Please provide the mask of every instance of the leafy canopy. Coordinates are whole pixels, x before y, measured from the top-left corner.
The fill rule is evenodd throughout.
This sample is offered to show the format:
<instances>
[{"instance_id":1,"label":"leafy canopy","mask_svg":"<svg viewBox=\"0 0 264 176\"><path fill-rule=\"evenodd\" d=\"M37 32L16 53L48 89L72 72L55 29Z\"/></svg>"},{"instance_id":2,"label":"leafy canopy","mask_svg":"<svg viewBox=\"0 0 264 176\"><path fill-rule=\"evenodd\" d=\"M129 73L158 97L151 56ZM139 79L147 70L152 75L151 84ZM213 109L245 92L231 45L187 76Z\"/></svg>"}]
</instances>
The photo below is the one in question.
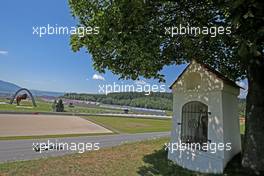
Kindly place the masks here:
<instances>
[{"instance_id":1,"label":"leafy canopy","mask_svg":"<svg viewBox=\"0 0 264 176\"><path fill-rule=\"evenodd\" d=\"M199 62L205 63L218 70L232 79L243 78L246 73L246 68L248 61L247 57L240 57L240 55L249 56L252 52L256 54L257 47L251 51L252 43L252 35L258 35L253 38L258 38L259 34L253 31L248 31L251 35L247 39L243 36L245 32L243 27L248 21L244 20L252 20L255 11L247 12L248 8L244 8L245 5L244 0L237 0L235 6L233 1L226 1L219 3L215 1L206 0L202 1L191 1L187 0L181 1L159 0L161 1L139 0L78 0L69 0L69 4L72 11L72 15L78 19L80 26L86 27L91 26L100 28L100 33L97 35L86 35L83 37L76 35L71 35L71 44L73 51L77 51L84 47L92 56L94 63L94 68L100 72L104 72L108 69L122 78L129 79L137 79L140 75L149 78L155 78L164 81L163 76L160 72L164 66L169 65L187 63L194 58ZM183 26L205 27L218 26L233 26L231 35L218 35L214 38L209 35L178 35L173 37L165 34L165 27L169 27L173 26L177 27L181 24ZM228 8L231 6L238 13L231 16L232 9ZM253 0L249 0L247 5L257 3ZM248 13L248 19L244 18L243 13ZM231 22L231 17L236 19ZM251 8L259 8L257 5ZM255 21L251 24L255 26ZM253 29L251 25L247 27Z\"/></svg>"}]
</instances>

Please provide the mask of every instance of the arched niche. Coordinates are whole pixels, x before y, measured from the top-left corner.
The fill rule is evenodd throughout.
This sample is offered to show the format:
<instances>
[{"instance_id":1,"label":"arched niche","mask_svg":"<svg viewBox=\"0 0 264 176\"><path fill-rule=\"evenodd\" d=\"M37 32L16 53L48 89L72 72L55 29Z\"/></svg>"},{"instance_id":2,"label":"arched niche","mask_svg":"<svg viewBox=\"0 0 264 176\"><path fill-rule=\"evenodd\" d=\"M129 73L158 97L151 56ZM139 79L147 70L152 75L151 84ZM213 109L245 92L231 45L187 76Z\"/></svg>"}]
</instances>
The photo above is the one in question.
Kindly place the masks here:
<instances>
[{"instance_id":1,"label":"arched niche","mask_svg":"<svg viewBox=\"0 0 264 176\"><path fill-rule=\"evenodd\" d=\"M208 106L205 104L201 102L197 101L193 101L186 103L182 108L182 119L181 138L182 142L187 143L201 143L207 142L208 134Z\"/></svg>"}]
</instances>

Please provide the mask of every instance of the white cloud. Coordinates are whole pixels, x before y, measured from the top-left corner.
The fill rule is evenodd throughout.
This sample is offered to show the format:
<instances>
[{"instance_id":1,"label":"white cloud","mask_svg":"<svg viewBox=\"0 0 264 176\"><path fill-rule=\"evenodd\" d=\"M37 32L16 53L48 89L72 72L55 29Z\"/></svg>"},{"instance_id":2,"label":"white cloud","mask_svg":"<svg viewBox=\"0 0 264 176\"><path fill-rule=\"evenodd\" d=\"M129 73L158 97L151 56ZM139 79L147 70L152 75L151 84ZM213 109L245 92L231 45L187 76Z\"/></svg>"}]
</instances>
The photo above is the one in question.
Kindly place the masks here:
<instances>
[{"instance_id":1,"label":"white cloud","mask_svg":"<svg viewBox=\"0 0 264 176\"><path fill-rule=\"evenodd\" d=\"M0 50L0 55L7 55L8 53L8 51Z\"/></svg>"},{"instance_id":2,"label":"white cloud","mask_svg":"<svg viewBox=\"0 0 264 176\"><path fill-rule=\"evenodd\" d=\"M92 78L92 79L97 80L104 80L106 79L102 76L98 74L94 74Z\"/></svg>"},{"instance_id":3,"label":"white cloud","mask_svg":"<svg viewBox=\"0 0 264 176\"><path fill-rule=\"evenodd\" d=\"M137 80L136 79L135 84L142 84L142 85L147 83L143 80Z\"/></svg>"}]
</instances>

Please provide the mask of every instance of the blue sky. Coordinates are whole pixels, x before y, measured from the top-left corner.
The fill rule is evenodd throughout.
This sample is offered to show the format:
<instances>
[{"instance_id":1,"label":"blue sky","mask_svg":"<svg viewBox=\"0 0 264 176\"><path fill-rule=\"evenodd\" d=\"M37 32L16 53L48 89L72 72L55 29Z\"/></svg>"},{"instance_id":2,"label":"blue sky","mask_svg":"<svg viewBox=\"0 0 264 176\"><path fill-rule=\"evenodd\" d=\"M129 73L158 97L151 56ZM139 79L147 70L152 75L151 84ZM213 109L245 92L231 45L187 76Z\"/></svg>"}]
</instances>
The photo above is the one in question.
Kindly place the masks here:
<instances>
[{"instance_id":1,"label":"blue sky","mask_svg":"<svg viewBox=\"0 0 264 176\"><path fill-rule=\"evenodd\" d=\"M67 92L81 92L98 93L98 84L106 84L114 82L119 82L125 84L133 83L133 81L119 81L118 76L114 75L109 71L103 75L105 81L93 79L94 74L99 74L92 68L92 63L91 56L83 50L76 53L72 52L69 43L69 35L47 35L41 38L33 34L33 27L50 25L67 26L69 27L77 25L75 19L71 16L67 1L65 0L59 0L35 1L31 0L21 1L10 0L1 2L0 11L1 26L0 31L0 80L9 81L30 89ZM166 77L166 85L169 86L184 68L184 66L171 66L164 68L162 72ZM146 80L144 81L152 84L158 82L155 80Z\"/></svg>"}]
</instances>

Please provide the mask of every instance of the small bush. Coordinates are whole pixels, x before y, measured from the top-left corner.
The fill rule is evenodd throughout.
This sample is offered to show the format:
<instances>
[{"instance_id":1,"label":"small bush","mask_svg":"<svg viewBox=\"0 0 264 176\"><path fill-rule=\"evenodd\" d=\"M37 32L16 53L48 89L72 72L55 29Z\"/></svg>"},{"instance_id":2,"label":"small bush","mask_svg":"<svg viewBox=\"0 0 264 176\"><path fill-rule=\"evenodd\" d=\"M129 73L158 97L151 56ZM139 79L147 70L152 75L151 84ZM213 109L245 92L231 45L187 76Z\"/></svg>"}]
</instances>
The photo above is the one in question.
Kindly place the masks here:
<instances>
[{"instance_id":1,"label":"small bush","mask_svg":"<svg viewBox=\"0 0 264 176\"><path fill-rule=\"evenodd\" d=\"M64 105L62 100L60 98L58 102L55 100L52 105L52 108L54 112L64 112Z\"/></svg>"}]
</instances>

